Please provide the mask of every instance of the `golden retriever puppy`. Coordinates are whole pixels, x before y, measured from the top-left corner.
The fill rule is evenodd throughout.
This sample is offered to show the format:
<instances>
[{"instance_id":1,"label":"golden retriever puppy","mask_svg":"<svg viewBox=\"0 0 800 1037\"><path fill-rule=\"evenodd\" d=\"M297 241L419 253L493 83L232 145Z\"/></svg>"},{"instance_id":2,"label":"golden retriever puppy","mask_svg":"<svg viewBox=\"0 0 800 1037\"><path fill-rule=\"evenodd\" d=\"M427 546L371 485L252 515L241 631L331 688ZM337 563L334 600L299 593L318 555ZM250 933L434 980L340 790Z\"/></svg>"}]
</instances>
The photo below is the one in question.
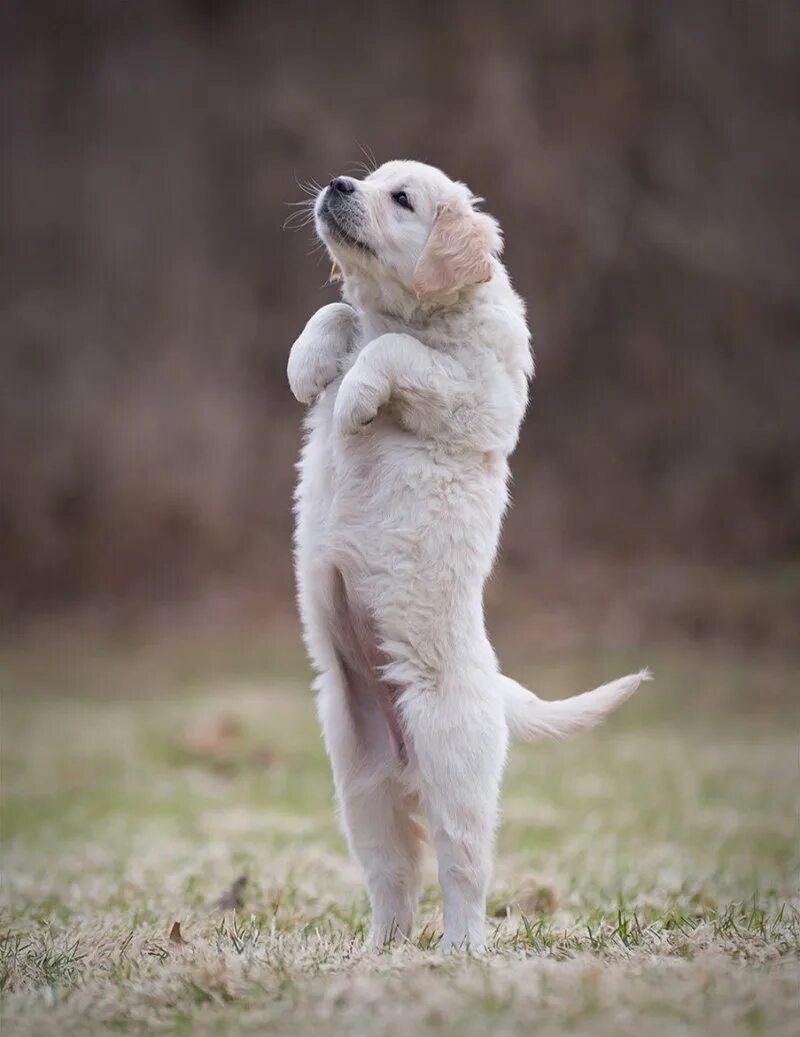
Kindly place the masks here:
<instances>
[{"instance_id":1,"label":"golden retriever puppy","mask_svg":"<svg viewBox=\"0 0 800 1037\"><path fill-rule=\"evenodd\" d=\"M495 556L507 498L508 463L527 404L533 361L524 307L501 262L500 228L463 184L418 161L393 161L360 180L339 176L320 192L315 205L315 224L342 280L342 300L317 311L291 350L287 372L294 396L310 406L296 498L296 570L306 642L317 675L318 706L346 837L365 874L372 908L371 942L378 944L412 931L420 883L420 856L426 828L437 855L444 908L444 949L485 946L485 898L490 877L500 784L509 738L562 737L595 724L637 689L646 671L564 701L546 702L501 673L484 625L483 588Z\"/></svg>"}]
</instances>

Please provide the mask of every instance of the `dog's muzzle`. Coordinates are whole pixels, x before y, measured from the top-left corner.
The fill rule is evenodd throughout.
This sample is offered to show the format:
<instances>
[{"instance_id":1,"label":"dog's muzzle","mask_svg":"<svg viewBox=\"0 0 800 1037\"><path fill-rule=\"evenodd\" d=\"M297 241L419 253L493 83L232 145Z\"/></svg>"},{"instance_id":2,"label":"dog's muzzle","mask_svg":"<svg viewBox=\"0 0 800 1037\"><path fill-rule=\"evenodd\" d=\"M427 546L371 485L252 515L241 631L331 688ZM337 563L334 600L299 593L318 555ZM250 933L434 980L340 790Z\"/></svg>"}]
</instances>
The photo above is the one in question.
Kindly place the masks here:
<instances>
[{"instance_id":1,"label":"dog's muzzle","mask_svg":"<svg viewBox=\"0 0 800 1037\"><path fill-rule=\"evenodd\" d=\"M325 229L338 242L372 254L373 250L363 241L361 236L364 223L364 213L357 194L355 182L347 177L336 177L330 181L328 186L321 195L317 210L317 215Z\"/></svg>"}]
</instances>

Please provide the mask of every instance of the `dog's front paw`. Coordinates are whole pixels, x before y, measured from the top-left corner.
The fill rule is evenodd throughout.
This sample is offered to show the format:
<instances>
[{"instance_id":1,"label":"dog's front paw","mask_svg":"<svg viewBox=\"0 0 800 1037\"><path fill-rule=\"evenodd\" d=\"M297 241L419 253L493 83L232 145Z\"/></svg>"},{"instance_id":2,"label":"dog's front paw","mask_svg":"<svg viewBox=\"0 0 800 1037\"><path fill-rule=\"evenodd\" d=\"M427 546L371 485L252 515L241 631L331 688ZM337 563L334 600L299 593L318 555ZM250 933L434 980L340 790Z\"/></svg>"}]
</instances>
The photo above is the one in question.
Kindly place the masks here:
<instances>
[{"instance_id":1,"label":"dog's front paw","mask_svg":"<svg viewBox=\"0 0 800 1037\"><path fill-rule=\"evenodd\" d=\"M342 435L351 435L358 432L374 420L380 407L385 401L381 387L376 380L361 377L356 367L345 376L340 386L334 406L334 425Z\"/></svg>"},{"instance_id":2,"label":"dog's front paw","mask_svg":"<svg viewBox=\"0 0 800 1037\"><path fill-rule=\"evenodd\" d=\"M291 391L298 401L304 404L311 404L338 375L337 357L326 354L301 337L295 344L290 354L287 371Z\"/></svg>"},{"instance_id":3,"label":"dog's front paw","mask_svg":"<svg viewBox=\"0 0 800 1037\"><path fill-rule=\"evenodd\" d=\"M356 322L355 311L346 303L332 303L323 307L310 318L303 331L292 347L288 361L287 373L292 392L301 403L310 404L338 377L340 361L351 346Z\"/></svg>"}]
</instances>

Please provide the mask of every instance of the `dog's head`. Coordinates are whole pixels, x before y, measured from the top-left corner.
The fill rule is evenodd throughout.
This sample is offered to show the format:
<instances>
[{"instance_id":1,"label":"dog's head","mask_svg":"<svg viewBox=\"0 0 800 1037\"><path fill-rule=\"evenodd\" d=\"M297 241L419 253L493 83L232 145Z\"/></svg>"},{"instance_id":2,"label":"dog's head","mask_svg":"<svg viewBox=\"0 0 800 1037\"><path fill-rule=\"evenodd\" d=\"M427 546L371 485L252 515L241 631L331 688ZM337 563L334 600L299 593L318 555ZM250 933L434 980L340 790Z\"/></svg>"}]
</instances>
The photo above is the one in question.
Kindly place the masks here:
<instances>
[{"instance_id":1,"label":"dog's head","mask_svg":"<svg viewBox=\"0 0 800 1037\"><path fill-rule=\"evenodd\" d=\"M348 282L368 282L381 294L405 295L414 300L450 297L472 286L489 281L494 273L493 259L502 251L502 239L497 221L474 208L478 201L464 184L452 181L439 170L415 161L393 161L384 164L362 180L344 176L336 177L319 193L314 207L317 233L329 251L336 271Z\"/></svg>"}]
</instances>

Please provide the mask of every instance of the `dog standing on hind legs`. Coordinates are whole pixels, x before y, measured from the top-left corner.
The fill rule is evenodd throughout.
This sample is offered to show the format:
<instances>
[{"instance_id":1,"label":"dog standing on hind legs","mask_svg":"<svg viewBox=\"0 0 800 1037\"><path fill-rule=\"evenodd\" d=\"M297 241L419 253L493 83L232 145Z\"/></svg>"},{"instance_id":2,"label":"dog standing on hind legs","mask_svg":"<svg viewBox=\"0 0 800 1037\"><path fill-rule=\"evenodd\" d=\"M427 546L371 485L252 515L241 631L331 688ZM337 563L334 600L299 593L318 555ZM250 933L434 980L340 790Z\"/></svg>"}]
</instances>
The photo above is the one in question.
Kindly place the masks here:
<instances>
[{"instance_id":1,"label":"dog standing on hind legs","mask_svg":"<svg viewBox=\"0 0 800 1037\"><path fill-rule=\"evenodd\" d=\"M443 949L485 947L485 899L490 878L500 785L509 738L562 737L594 725L637 689L646 671L557 703L544 701L501 673L483 623L483 587L493 562L507 500L508 463L526 407L533 362L524 308L499 258L503 247L499 227L464 185L419 162L388 162L362 180L337 176L314 201L314 222L343 282L343 301L321 307L292 347L287 372L294 396L309 407L296 496L296 572L305 639L317 676L318 708L347 840L365 875L372 911L370 942L376 946L412 931L420 886L420 864L425 832L435 848L444 909Z\"/></svg>"}]
</instances>

